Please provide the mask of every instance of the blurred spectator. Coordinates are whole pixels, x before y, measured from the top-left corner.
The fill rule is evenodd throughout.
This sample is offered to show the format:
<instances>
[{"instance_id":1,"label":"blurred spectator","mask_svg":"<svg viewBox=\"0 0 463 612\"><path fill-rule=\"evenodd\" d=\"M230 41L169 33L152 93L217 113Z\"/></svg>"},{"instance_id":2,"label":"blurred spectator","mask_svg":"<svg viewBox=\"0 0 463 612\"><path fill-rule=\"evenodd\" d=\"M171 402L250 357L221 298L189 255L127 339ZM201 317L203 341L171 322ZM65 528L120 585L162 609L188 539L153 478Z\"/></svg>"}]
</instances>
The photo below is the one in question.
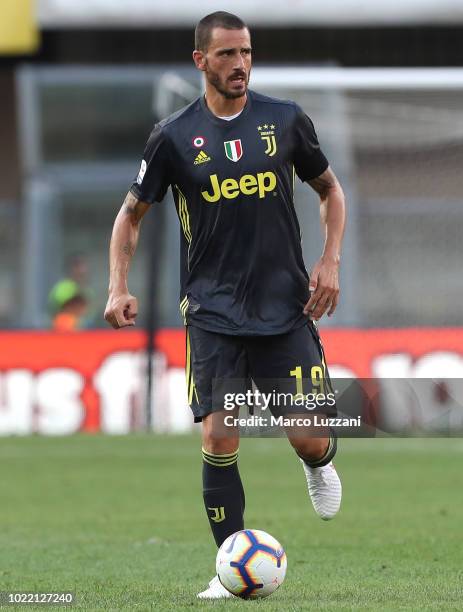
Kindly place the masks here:
<instances>
[{"instance_id":1,"label":"blurred spectator","mask_svg":"<svg viewBox=\"0 0 463 612\"><path fill-rule=\"evenodd\" d=\"M69 257L66 267L67 271L66 276L58 281L51 289L48 296L48 302L51 316L53 320L53 326L55 329L55 322L58 315L66 315L65 320L71 315L79 320L79 327L88 327L91 317L91 306L93 299L93 292L88 284L88 263L85 255L78 253Z\"/></svg>"},{"instance_id":2,"label":"blurred spectator","mask_svg":"<svg viewBox=\"0 0 463 612\"><path fill-rule=\"evenodd\" d=\"M52 326L55 331L74 331L80 329L84 323L88 305L87 298L79 292L77 285L74 282L76 293L62 304L60 311L56 313L53 319Z\"/></svg>"}]
</instances>

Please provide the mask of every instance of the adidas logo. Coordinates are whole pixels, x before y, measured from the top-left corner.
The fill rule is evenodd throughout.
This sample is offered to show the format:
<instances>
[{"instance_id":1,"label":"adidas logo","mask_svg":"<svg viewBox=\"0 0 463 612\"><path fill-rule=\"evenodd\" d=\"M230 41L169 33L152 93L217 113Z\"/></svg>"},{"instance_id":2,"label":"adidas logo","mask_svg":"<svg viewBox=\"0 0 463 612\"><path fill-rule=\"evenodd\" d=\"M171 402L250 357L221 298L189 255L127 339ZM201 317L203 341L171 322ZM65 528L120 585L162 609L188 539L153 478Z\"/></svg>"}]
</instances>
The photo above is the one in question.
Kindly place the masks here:
<instances>
[{"instance_id":1,"label":"adidas logo","mask_svg":"<svg viewBox=\"0 0 463 612\"><path fill-rule=\"evenodd\" d=\"M210 156L208 156L205 152L201 150L194 160L194 165L205 163L211 160Z\"/></svg>"}]
</instances>

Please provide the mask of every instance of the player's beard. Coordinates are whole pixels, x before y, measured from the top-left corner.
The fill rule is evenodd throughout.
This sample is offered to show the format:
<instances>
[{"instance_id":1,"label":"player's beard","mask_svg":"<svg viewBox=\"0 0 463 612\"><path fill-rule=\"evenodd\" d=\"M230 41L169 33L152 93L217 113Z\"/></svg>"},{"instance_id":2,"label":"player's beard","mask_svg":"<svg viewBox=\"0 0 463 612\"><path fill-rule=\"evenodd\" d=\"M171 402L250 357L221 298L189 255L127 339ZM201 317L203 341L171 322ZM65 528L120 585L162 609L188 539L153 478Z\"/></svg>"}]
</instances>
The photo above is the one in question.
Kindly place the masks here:
<instances>
[{"instance_id":1,"label":"player's beard","mask_svg":"<svg viewBox=\"0 0 463 612\"><path fill-rule=\"evenodd\" d=\"M245 87L240 91L231 91L227 88L227 84L229 81L230 76L225 80L221 78L219 74L211 70L208 64L206 63L207 68L205 72L206 77L209 83L222 95L227 99L236 99L242 97L246 94L249 81L250 73L246 74L247 73L244 71L239 75L244 77L244 83Z\"/></svg>"}]
</instances>

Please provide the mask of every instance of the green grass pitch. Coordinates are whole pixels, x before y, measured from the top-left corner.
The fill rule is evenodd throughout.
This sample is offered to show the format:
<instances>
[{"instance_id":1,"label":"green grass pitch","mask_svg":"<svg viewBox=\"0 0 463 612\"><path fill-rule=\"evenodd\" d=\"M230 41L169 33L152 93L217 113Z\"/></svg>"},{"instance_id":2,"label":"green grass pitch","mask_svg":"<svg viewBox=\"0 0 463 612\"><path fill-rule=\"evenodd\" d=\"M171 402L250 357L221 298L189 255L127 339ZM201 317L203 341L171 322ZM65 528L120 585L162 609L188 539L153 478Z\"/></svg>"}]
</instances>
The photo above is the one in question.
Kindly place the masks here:
<instances>
[{"instance_id":1,"label":"green grass pitch","mask_svg":"<svg viewBox=\"0 0 463 612\"><path fill-rule=\"evenodd\" d=\"M463 439L343 440L336 461L345 488L341 513L330 523L316 518L307 496L303 472L285 439L243 439L240 451L240 465L247 496L246 525L271 532L284 546L289 557L286 583L268 600L201 602L194 597L214 574L215 549L202 506L200 483L201 456L198 436L167 437L136 435L124 437L16 438L0 439L1 500L0 505L0 590L75 591L77 601L73 609L150 610L235 610L256 607L261 611L344 610L462 610L463 593L463 492L462 481Z\"/></svg>"}]
</instances>

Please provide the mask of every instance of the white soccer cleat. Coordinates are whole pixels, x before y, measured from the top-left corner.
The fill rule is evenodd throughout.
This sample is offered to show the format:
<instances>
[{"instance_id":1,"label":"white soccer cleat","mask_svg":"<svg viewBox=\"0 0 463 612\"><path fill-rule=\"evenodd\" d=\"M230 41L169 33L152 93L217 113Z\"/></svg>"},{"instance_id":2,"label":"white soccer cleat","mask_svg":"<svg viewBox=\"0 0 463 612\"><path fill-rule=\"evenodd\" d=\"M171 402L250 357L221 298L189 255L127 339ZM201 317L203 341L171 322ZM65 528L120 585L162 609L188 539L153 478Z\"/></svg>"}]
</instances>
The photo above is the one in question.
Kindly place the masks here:
<instances>
[{"instance_id":1,"label":"white soccer cleat","mask_svg":"<svg viewBox=\"0 0 463 612\"><path fill-rule=\"evenodd\" d=\"M315 468L311 468L301 459L306 476L309 494L315 511L323 520L331 520L338 512L341 504L342 494L342 487L340 479L332 462L322 467Z\"/></svg>"},{"instance_id":2,"label":"white soccer cleat","mask_svg":"<svg viewBox=\"0 0 463 612\"><path fill-rule=\"evenodd\" d=\"M209 587L205 591L198 593L197 598L202 599L219 599L235 597L232 593L227 590L221 583L217 575L209 582Z\"/></svg>"}]
</instances>

